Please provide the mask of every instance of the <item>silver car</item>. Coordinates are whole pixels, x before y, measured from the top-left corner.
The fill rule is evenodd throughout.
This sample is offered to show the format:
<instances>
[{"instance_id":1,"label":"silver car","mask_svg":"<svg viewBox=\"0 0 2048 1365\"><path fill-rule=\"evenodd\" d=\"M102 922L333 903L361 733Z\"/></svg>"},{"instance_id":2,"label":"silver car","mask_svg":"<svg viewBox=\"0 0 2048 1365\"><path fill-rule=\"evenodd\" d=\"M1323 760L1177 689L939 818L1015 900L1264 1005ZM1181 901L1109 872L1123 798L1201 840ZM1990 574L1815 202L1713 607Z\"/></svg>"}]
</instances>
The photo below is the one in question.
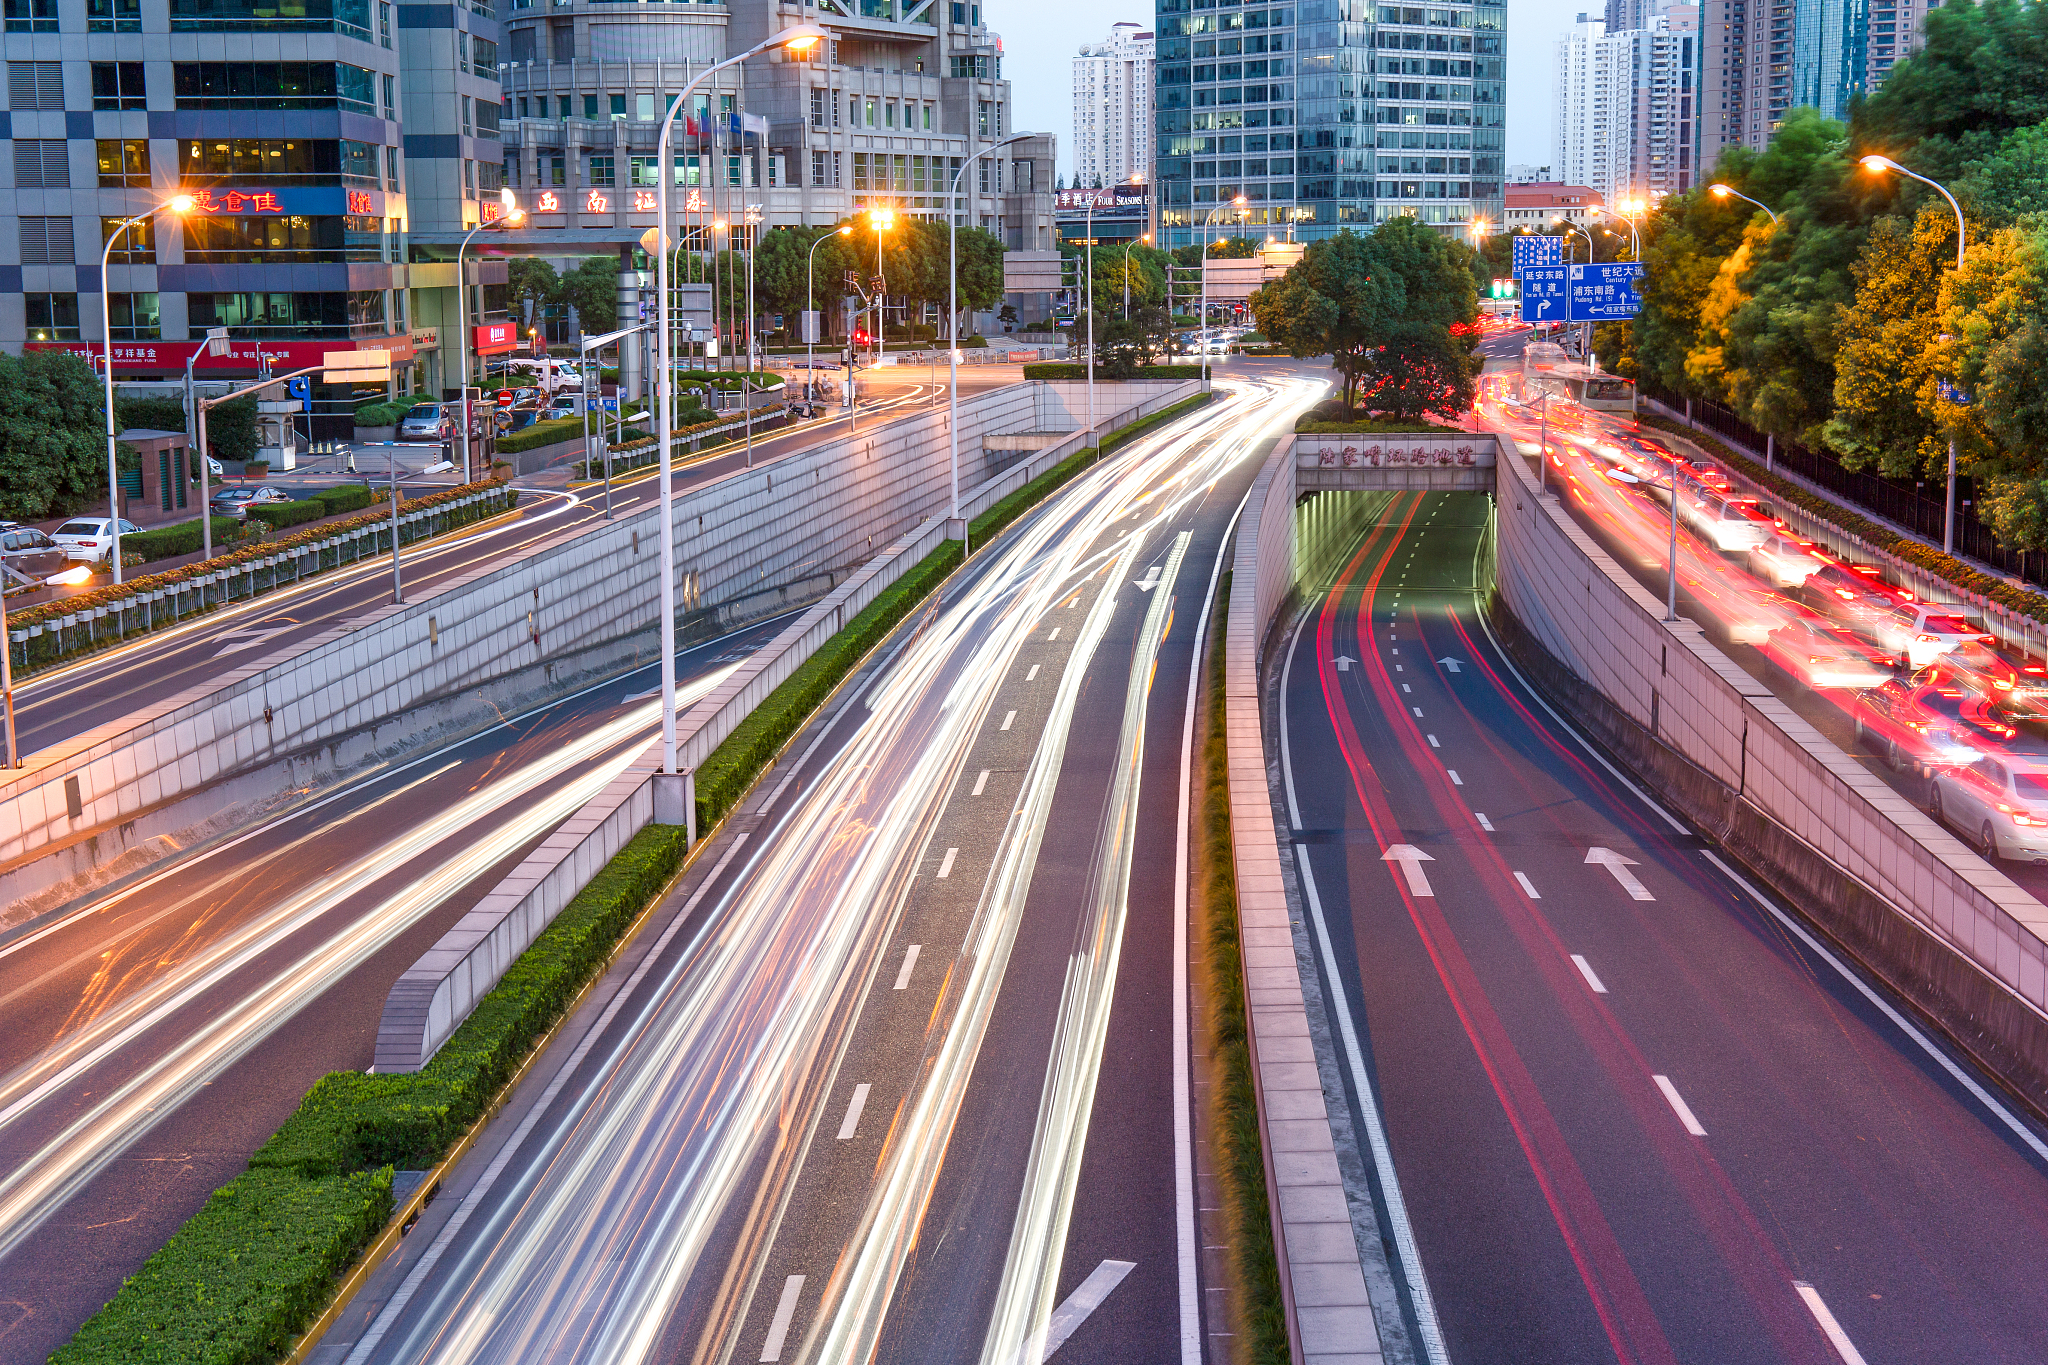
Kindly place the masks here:
<instances>
[{"instance_id":1,"label":"silver car","mask_svg":"<svg viewBox=\"0 0 2048 1365\"><path fill-rule=\"evenodd\" d=\"M2048 772L2030 763L2003 754L1984 756L1969 764L1937 770L1933 779L1931 812L1937 821L1950 824L1971 841L1985 857L2048 862Z\"/></svg>"}]
</instances>

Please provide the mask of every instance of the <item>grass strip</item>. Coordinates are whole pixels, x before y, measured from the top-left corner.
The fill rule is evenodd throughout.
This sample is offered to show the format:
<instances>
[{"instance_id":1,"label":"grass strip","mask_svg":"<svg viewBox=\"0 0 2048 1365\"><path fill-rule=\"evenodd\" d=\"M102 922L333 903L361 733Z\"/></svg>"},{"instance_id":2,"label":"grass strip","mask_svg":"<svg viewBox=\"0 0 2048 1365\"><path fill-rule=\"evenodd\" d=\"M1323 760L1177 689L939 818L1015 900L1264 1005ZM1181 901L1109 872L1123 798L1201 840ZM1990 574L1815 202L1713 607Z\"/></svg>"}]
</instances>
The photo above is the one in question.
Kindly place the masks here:
<instances>
[{"instance_id":1,"label":"grass strip","mask_svg":"<svg viewBox=\"0 0 2048 1365\"><path fill-rule=\"evenodd\" d=\"M1679 421L1647 412L1639 414L1639 421L1688 440L1711 453L1778 497L1841 530L1941 578L1959 591L1979 594L2018 614L2048 624L2048 596L1974 568L1967 563L1810 491L1706 433L1692 430Z\"/></svg>"},{"instance_id":2,"label":"grass strip","mask_svg":"<svg viewBox=\"0 0 2048 1365\"><path fill-rule=\"evenodd\" d=\"M1287 1365L1290 1358L1283 1297L1274 1245L1249 1044L1231 823L1224 695L1225 629L1232 575L1225 571L1218 584L1207 673L1196 884L1201 903L1207 972L1207 1031L1211 1091L1208 1133L1224 1221L1231 1245L1232 1299L1237 1325L1234 1359L1241 1365Z\"/></svg>"}]
</instances>

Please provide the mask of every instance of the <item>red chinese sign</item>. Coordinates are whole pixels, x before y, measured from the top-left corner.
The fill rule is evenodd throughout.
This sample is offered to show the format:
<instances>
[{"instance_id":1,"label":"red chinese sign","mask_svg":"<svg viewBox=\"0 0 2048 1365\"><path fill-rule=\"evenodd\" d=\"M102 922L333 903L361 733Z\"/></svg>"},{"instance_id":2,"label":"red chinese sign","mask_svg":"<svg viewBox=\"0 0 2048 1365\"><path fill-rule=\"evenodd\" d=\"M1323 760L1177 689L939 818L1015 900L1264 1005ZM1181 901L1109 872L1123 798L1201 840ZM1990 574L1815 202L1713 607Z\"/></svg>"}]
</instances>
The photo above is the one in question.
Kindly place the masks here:
<instances>
[{"instance_id":1,"label":"red chinese sign","mask_svg":"<svg viewBox=\"0 0 2048 1365\"><path fill-rule=\"evenodd\" d=\"M656 197L652 191L636 190L633 195L633 212L654 212L658 208Z\"/></svg>"},{"instance_id":2,"label":"red chinese sign","mask_svg":"<svg viewBox=\"0 0 2048 1365\"><path fill-rule=\"evenodd\" d=\"M692 188L688 191L684 208L685 212L695 213L704 211L705 205L702 197L698 189Z\"/></svg>"},{"instance_id":3,"label":"red chinese sign","mask_svg":"<svg viewBox=\"0 0 2048 1365\"><path fill-rule=\"evenodd\" d=\"M605 213L610 211L609 199L602 191L592 188L587 193L584 207L586 212L597 213Z\"/></svg>"},{"instance_id":4,"label":"red chinese sign","mask_svg":"<svg viewBox=\"0 0 2048 1365\"><path fill-rule=\"evenodd\" d=\"M198 190L191 194L194 209L210 213L224 212L229 214L256 213L284 213L275 191L250 192L228 190L218 196L211 190Z\"/></svg>"},{"instance_id":5,"label":"red chinese sign","mask_svg":"<svg viewBox=\"0 0 2048 1365\"><path fill-rule=\"evenodd\" d=\"M500 354L515 350L519 343L518 327L512 321L477 325L474 329L474 346L479 355Z\"/></svg>"},{"instance_id":6,"label":"red chinese sign","mask_svg":"<svg viewBox=\"0 0 2048 1365\"><path fill-rule=\"evenodd\" d=\"M540 193L536 205L537 212L553 213L561 210L560 196L551 190Z\"/></svg>"},{"instance_id":7,"label":"red chinese sign","mask_svg":"<svg viewBox=\"0 0 2048 1365\"><path fill-rule=\"evenodd\" d=\"M389 350L394 364L407 362L416 356L413 336L409 334L393 337L357 338L345 341L295 341L231 339L229 355L211 356L204 341L114 342L112 358L114 370L180 372L197 351L195 373L256 371L259 351L269 359L273 374L320 364L329 351L372 348ZM77 355L99 370L104 345L96 341L25 343L24 350L63 351Z\"/></svg>"},{"instance_id":8,"label":"red chinese sign","mask_svg":"<svg viewBox=\"0 0 2048 1365\"><path fill-rule=\"evenodd\" d=\"M499 202L487 199L481 202L480 207L481 221L486 222L496 221L502 216L503 208Z\"/></svg>"},{"instance_id":9,"label":"red chinese sign","mask_svg":"<svg viewBox=\"0 0 2048 1365\"><path fill-rule=\"evenodd\" d=\"M374 213L372 197L367 191L351 190L347 192L347 212L352 215L365 216Z\"/></svg>"}]
</instances>

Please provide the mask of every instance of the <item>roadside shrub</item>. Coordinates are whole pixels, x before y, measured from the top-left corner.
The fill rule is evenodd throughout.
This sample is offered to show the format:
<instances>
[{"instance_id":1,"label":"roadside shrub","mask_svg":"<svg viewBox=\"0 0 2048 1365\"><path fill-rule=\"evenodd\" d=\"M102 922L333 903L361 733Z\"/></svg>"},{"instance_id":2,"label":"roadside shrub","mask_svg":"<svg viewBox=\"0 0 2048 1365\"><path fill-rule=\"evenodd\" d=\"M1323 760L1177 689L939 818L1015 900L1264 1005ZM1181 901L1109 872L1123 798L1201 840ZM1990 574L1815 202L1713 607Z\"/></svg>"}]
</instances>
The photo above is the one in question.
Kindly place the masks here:
<instances>
[{"instance_id":1,"label":"roadside shrub","mask_svg":"<svg viewBox=\"0 0 2048 1365\"><path fill-rule=\"evenodd\" d=\"M260 522L274 530L315 520L328 515L326 506L316 498L253 506L248 509L248 519L252 522Z\"/></svg>"},{"instance_id":2,"label":"roadside shrub","mask_svg":"<svg viewBox=\"0 0 2048 1365\"><path fill-rule=\"evenodd\" d=\"M319 490L311 496L324 507L323 515L334 515L366 508L375 500L375 494L367 484L354 484Z\"/></svg>"},{"instance_id":3,"label":"roadside shrub","mask_svg":"<svg viewBox=\"0 0 2048 1365\"><path fill-rule=\"evenodd\" d=\"M416 405L427 400L424 395L408 395L389 402L379 402L366 404L356 407L353 416L354 424L359 427L372 427L393 426Z\"/></svg>"},{"instance_id":4,"label":"roadside shrub","mask_svg":"<svg viewBox=\"0 0 2048 1365\"><path fill-rule=\"evenodd\" d=\"M123 535L124 564L130 552L137 554L144 563L201 551L203 547L201 521L196 518L189 521ZM215 515L212 519L212 541L217 546L225 546L243 538L245 529L239 519Z\"/></svg>"}]
</instances>

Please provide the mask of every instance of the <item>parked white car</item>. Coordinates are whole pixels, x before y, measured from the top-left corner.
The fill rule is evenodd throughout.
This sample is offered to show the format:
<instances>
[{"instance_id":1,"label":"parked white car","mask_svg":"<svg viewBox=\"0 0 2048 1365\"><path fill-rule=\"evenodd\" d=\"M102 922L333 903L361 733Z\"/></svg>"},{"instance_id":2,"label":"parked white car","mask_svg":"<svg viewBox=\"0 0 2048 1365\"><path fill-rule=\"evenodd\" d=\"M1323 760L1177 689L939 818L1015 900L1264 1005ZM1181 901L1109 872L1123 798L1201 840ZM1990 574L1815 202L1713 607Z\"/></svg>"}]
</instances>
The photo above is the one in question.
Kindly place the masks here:
<instances>
[{"instance_id":1,"label":"parked white car","mask_svg":"<svg viewBox=\"0 0 2048 1365\"><path fill-rule=\"evenodd\" d=\"M76 518L65 523L51 536L58 544L64 547L70 559L96 562L107 558L111 550L113 535L110 519L101 518ZM122 536L140 533L140 528L124 519L118 524Z\"/></svg>"},{"instance_id":2,"label":"parked white car","mask_svg":"<svg viewBox=\"0 0 2048 1365\"><path fill-rule=\"evenodd\" d=\"M1973 843L1988 859L2001 857L2031 861L2048 861L2048 771L2002 756L1985 756L1970 764L1935 771L1932 790L1932 814L1937 821L1949 824Z\"/></svg>"}]
</instances>

